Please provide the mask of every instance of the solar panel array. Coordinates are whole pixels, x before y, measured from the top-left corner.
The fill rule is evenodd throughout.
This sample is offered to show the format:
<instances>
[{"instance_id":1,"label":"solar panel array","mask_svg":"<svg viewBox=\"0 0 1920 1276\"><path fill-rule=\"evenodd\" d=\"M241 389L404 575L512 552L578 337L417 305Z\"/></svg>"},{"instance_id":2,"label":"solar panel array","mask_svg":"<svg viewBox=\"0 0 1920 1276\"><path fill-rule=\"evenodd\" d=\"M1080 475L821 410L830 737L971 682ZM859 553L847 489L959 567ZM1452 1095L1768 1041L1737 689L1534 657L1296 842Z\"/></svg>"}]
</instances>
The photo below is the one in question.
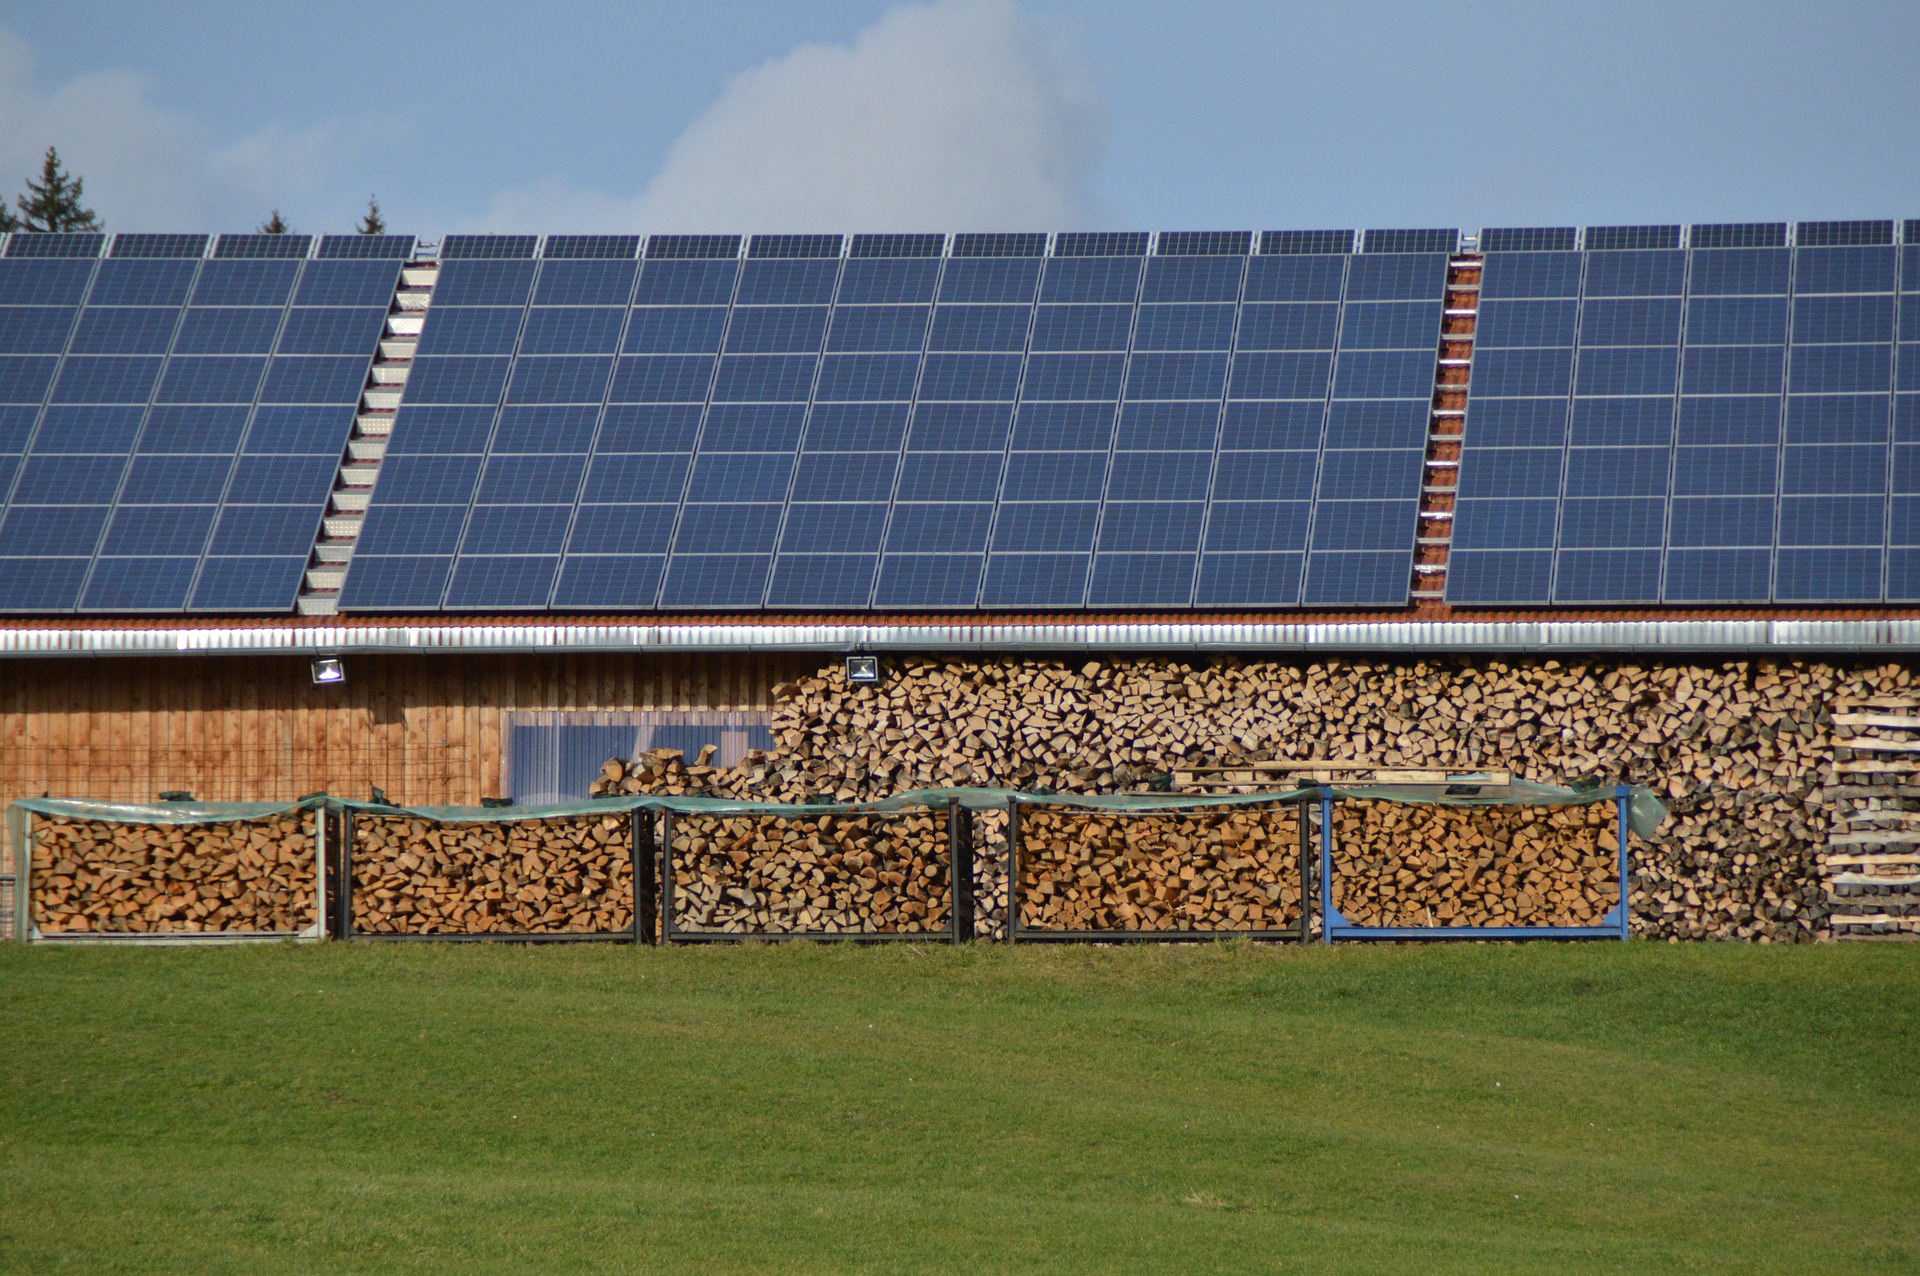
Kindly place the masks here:
<instances>
[{"instance_id":1,"label":"solar panel array","mask_svg":"<svg viewBox=\"0 0 1920 1276\"><path fill-rule=\"evenodd\" d=\"M346 609L1010 609L1387 606L1406 603L1446 263L1456 232L1367 232L1346 232L994 235L670 236L618 237L456 237L447 241L432 306L340 604Z\"/></svg>"},{"instance_id":2,"label":"solar panel array","mask_svg":"<svg viewBox=\"0 0 1920 1276\"><path fill-rule=\"evenodd\" d=\"M1455 604L1826 603L1920 602L1920 222L1880 222L1785 223L1697 226L1665 226L1586 228L1532 228L1483 232L1485 263L1447 598Z\"/></svg>"},{"instance_id":3,"label":"solar panel array","mask_svg":"<svg viewBox=\"0 0 1920 1276\"><path fill-rule=\"evenodd\" d=\"M411 237L301 236L94 235L12 235L0 266L0 612L291 611Z\"/></svg>"},{"instance_id":4,"label":"solar panel array","mask_svg":"<svg viewBox=\"0 0 1920 1276\"><path fill-rule=\"evenodd\" d=\"M341 604L362 611L1336 608L1405 605L1451 230L1036 234L453 236ZM1920 221L1489 228L1447 599L1466 606L1920 603ZM0 613L291 611L410 236L14 235L0 249Z\"/></svg>"}]
</instances>

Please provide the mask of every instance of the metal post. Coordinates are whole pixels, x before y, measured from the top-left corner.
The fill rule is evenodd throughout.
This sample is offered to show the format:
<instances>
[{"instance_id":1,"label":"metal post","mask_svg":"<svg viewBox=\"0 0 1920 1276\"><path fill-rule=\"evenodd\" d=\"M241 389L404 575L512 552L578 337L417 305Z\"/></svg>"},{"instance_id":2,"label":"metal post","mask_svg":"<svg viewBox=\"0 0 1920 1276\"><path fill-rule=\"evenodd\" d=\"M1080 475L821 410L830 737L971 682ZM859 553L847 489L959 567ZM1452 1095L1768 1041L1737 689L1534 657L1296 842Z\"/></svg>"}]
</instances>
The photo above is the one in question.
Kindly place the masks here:
<instances>
[{"instance_id":1,"label":"metal post","mask_svg":"<svg viewBox=\"0 0 1920 1276\"><path fill-rule=\"evenodd\" d=\"M326 939L328 911L327 899L328 865L327 815L324 805L314 809L316 840L316 888L317 892L315 918L316 938Z\"/></svg>"},{"instance_id":2,"label":"metal post","mask_svg":"<svg viewBox=\"0 0 1920 1276\"><path fill-rule=\"evenodd\" d=\"M1310 941L1310 906L1311 820L1309 800L1303 799L1295 802L1298 827L1299 872L1300 876L1299 898L1298 939L1303 945Z\"/></svg>"},{"instance_id":3,"label":"metal post","mask_svg":"<svg viewBox=\"0 0 1920 1276\"><path fill-rule=\"evenodd\" d=\"M638 883L640 922L645 943L655 945L661 943L659 923L659 851L656 829L656 812L649 807L634 811L641 848Z\"/></svg>"},{"instance_id":4,"label":"metal post","mask_svg":"<svg viewBox=\"0 0 1920 1276\"><path fill-rule=\"evenodd\" d=\"M971 811L962 805L957 798L950 798L947 825L953 933L955 944L969 942L974 938L974 862Z\"/></svg>"},{"instance_id":5,"label":"metal post","mask_svg":"<svg viewBox=\"0 0 1920 1276\"><path fill-rule=\"evenodd\" d=\"M660 914L659 929L659 941L663 946L673 941L674 912L673 849L673 812L669 809L664 809L661 814L661 834L663 841L659 862L658 897Z\"/></svg>"},{"instance_id":6,"label":"metal post","mask_svg":"<svg viewBox=\"0 0 1920 1276\"><path fill-rule=\"evenodd\" d=\"M353 840L353 810L347 807L341 814L339 919L338 932L341 939L353 938L352 904L353 896L352 844Z\"/></svg>"},{"instance_id":7,"label":"metal post","mask_svg":"<svg viewBox=\"0 0 1920 1276\"><path fill-rule=\"evenodd\" d=\"M643 943L643 908L642 843L638 811L629 811L629 843L631 870L630 893L632 932L632 941L636 946Z\"/></svg>"},{"instance_id":8,"label":"metal post","mask_svg":"<svg viewBox=\"0 0 1920 1276\"><path fill-rule=\"evenodd\" d=\"M1007 846L1005 854L1006 890L1005 941L1010 945L1017 942L1019 907L1017 888L1018 854L1019 802L1017 797L1008 797L1008 810Z\"/></svg>"},{"instance_id":9,"label":"metal post","mask_svg":"<svg viewBox=\"0 0 1920 1276\"><path fill-rule=\"evenodd\" d=\"M29 943L34 937L33 899L31 881L33 854L33 812L23 810L20 825L22 832L19 844L15 846L15 883L14 938L20 943Z\"/></svg>"},{"instance_id":10,"label":"metal post","mask_svg":"<svg viewBox=\"0 0 1920 1276\"><path fill-rule=\"evenodd\" d=\"M1630 938L1631 916L1629 870L1629 824L1628 817L1631 789L1627 786L1617 786L1615 791L1617 808L1620 908L1620 937L1623 942Z\"/></svg>"},{"instance_id":11,"label":"metal post","mask_svg":"<svg viewBox=\"0 0 1920 1276\"><path fill-rule=\"evenodd\" d=\"M1331 857L1334 835L1332 821L1332 795L1330 789L1320 788L1321 830L1320 879L1321 914L1323 943L1330 946L1333 942L1331 883L1332 868Z\"/></svg>"}]
</instances>

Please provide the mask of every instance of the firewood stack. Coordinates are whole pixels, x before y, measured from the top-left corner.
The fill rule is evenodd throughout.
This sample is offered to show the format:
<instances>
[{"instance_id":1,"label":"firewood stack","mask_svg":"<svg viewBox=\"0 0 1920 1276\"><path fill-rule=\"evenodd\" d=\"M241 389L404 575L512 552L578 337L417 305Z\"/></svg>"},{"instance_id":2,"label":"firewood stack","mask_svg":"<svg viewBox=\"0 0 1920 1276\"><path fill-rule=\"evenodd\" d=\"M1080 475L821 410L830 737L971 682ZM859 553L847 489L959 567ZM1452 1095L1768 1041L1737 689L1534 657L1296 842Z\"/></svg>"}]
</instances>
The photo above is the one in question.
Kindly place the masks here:
<instances>
[{"instance_id":1,"label":"firewood stack","mask_svg":"<svg viewBox=\"0 0 1920 1276\"><path fill-rule=\"evenodd\" d=\"M779 752L753 755L739 768L662 767L652 779L621 768L626 792L693 792L776 801L871 799L918 788L965 784L1072 793L1139 791L1180 765L1311 758L1457 770L1505 767L1521 778L1561 784L1586 776L1645 783L1667 801L1673 814L1654 842L1634 845L1632 901L1636 934L1792 942L1829 934L1820 864L1832 822L1824 786L1834 760L1832 704L1914 693L1913 669L1905 665L1847 666L1812 660L1735 660L1699 663L1444 658L1388 662L1140 659L1065 663L1012 656L1001 660L890 659L881 684L850 686L838 666L777 689L772 726ZM1003 850L984 819L975 833L978 862L989 865Z\"/></svg>"},{"instance_id":2,"label":"firewood stack","mask_svg":"<svg viewBox=\"0 0 1920 1276\"><path fill-rule=\"evenodd\" d=\"M675 815L672 826L673 922L677 930L731 934L895 934L940 932L951 926L947 815L944 810L862 815L767 816L759 815Z\"/></svg>"},{"instance_id":3,"label":"firewood stack","mask_svg":"<svg viewBox=\"0 0 1920 1276\"><path fill-rule=\"evenodd\" d=\"M440 823L417 817L356 812L352 821L353 927L360 934L538 934L626 932L633 927L633 887L629 816L622 814L489 823Z\"/></svg>"},{"instance_id":4,"label":"firewood stack","mask_svg":"<svg viewBox=\"0 0 1920 1276\"><path fill-rule=\"evenodd\" d=\"M972 817L972 835L974 847L974 933L977 938L995 940L1005 939L1008 898L1008 888L1005 855L1007 844L1008 814L1003 810L976 811Z\"/></svg>"},{"instance_id":5,"label":"firewood stack","mask_svg":"<svg viewBox=\"0 0 1920 1276\"><path fill-rule=\"evenodd\" d=\"M1297 809L1215 808L1187 812L1123 815L1063 807L1029 806L1020 812L1020 925L1044 930L1132 932L1283 930L1299 923L1302 890Z\"/></svg>"},{"instance_id":6,"label":"firewood stack","mask_svg":"<svg viewBox=\"0 0 1920 1276\"><path fill-rule=\"evenodd\" d=\"M33 920L44 933L119 933L172 934L264 932L294 934L317 922L319 878L312 813L296 813L267 819L203 824L133 824L36 816L32 825Z\"/></svg>"},{"instance_id":7,"label":"firewood stack","mask_svg":"<svg viewBox=\"0 0 1920 1276\"><path fill-rule=\"evenodd\" d=\"M643 753L630 760L609 758L588 790L592 796L650 795L711 797L747 800L803 801L803 797L772 799L764 797L770 771L769 755L759 750L749 751L740 766L725 769L711 765L715 746L706 746L693 764L687 764L683 751L663 748Z\"/></svg>"},{"instance_id":8,"label":"firewood stack","mask_svg":"<svg viewBox=\"0 0 1920 1276\"><path fill-rule=\"evenodd\" d=\"M1333 901L1350 924L1385 927L1597 927L1619 900L1617 808L1611 801L1584 806L1442 806L1343 799L1334 805Z\"/></svg>"}]
</instances>

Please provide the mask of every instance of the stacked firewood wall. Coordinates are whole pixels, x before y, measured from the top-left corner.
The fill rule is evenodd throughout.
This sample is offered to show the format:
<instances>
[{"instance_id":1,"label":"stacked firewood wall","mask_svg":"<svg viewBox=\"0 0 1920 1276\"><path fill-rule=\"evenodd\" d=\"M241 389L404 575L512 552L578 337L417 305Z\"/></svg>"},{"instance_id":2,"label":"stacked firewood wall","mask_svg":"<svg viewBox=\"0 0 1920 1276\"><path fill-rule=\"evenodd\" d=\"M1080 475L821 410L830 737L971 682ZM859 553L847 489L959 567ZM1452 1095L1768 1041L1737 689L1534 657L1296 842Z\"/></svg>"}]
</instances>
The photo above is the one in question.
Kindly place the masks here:
<instances>
[{"instance_id":1,"label":"stacked firewood wall","mask_svg":"<svg viewBox=\"0 0 1920 1276\"><path fill-rule=\"evenodd\" d=\"M313 812L298 812L263 819L197 824L140 824L35 816L32 825L32 921L45 934L293 934L313 927L318 921L320 878Z\"/></svg>"},{"instance_id":2,"label":"stacked firewood wall","mask_svg":"<svg viewBox=\"0 0 1920 1276\"><path fill-rule=\"evenodd\" d=\"M752 753L738 768L716 769L656 754L603 783L620 792L698 793L782 801L854 801L928 787L967 785L1087 793L1146 790L1177 767L1219 761L1312 758L1451 769L1505 766L1521 777L1553 784L1596 777L1648 784L1673 812L1656 839L1632 848L1635 933L1676 939L1729 938L1779 942L1825 937L1828 929L1818 861L1828 839L1833 703L1910 692L1914 670L1904 665L1850 666L1811 660L1737 660L1655 664L1598 660L1414 660L1399 662L1200 660L1053 661L1010 657L999 660L896 659L879 685L849 686L837 665L777 689L774 753ZM982 875L998 862L1004 832L984 818L975 830ZM994 884L983 878L979 914L991 934Z\"/></svg>"},{"instance_id":3,"label":"stacked firewood wall","mask_svg":"<svg viewBox=\"0 0 1920 1276\"><path fill-rule=\"evenodd\" d=\"M626 813L520 821L443 823L411 815L356 812L352 820L352 916L357 933L393 935L508 934L605 934L632 930L633 899L631 822Z\"/></svg>"}]
</instances>

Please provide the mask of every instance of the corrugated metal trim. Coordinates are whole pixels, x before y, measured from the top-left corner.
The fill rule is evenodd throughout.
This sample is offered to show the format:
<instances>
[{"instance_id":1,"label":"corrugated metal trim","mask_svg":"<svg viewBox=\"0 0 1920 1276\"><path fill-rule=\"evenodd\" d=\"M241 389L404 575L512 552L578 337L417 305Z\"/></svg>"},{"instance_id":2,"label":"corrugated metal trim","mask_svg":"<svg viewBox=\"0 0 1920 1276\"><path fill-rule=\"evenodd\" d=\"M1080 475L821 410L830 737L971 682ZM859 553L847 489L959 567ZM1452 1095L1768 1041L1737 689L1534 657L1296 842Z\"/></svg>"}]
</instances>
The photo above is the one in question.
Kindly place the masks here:
<instances>
[{"instance_id":1,"label":"corrugated metal trim","mask_svg":"<svg viewBox=\"0 0 1920 1276\"><path fill-rule=\"evenodd\" d=\"M1388 610L1205 612L1177 611L754 613L641 612L637 613L562 613L346 614L329 617L176 615L161 617L125 615L0 616L0 630L138 631L162 626L170 631L268 629L412 628L429 625L451 628L525 627L532 624L603 629L617 626L718 628L751 625L772 629L864 625L879 630L923 627L996 628L1001 627L1194 624L1299 626L1337 624L1372 625L1413 622L1536 623L1751 621L1879 621L1920 619L1920 606L1828 607L1793 606L1765 607L1457 609L1424 600L1411 608Z\"/></svg>"},{"instance_id":2,"label":"corrugated metal trim","mask_svg":"<svg viewBox=\"0 0 1920 1276\"><path fill-rule=\"evenodd\" d=\"M867 624L579 624L260 626L233 628L16 628L0 630L0 657L394 653L845 652L861 647L871 651L1164 651L1468 653L1638 652L1645 651L1878 653L1920 651L1920 619L1875 620L1429 621L1307 623Z\"/></svg>"}]
</instances>

